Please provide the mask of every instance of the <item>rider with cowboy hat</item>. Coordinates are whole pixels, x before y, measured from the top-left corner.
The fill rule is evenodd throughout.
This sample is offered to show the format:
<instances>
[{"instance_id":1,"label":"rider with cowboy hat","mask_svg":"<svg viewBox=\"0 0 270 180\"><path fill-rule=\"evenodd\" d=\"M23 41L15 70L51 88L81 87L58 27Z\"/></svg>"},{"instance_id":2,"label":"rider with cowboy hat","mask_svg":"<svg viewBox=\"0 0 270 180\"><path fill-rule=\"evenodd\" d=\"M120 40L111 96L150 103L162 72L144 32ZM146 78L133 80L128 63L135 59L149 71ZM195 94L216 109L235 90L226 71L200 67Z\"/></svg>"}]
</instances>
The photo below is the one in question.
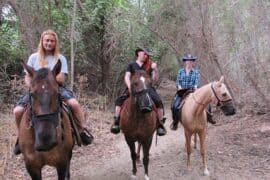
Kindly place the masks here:
<instances>
[{"instance_id":1,"label":"rider with cowboy hat","mask_svg":"<svg viewBox=\"0 0 270 180\"><path fill-rule=\"evenodd\" d=\"M200 76L199 71L195 68L193 66L194 63L197 59L197 57L189 53L186 53L182 58L183 63L184 61L184 68L180 68L178 72L176 81L177 93L174 99L172 106L173 122L170 129L175 130L177 129L177 124L175 120L175 118L179 118L178 116L179 106L184 95L188 92L189 92L193 91L197 89L199 85ZM212 116L210 112L211 110L209 106L209 111L207 114L207 119L210 123L214 124L216 123L212 118Z\"/></svg>"}]
</instances>

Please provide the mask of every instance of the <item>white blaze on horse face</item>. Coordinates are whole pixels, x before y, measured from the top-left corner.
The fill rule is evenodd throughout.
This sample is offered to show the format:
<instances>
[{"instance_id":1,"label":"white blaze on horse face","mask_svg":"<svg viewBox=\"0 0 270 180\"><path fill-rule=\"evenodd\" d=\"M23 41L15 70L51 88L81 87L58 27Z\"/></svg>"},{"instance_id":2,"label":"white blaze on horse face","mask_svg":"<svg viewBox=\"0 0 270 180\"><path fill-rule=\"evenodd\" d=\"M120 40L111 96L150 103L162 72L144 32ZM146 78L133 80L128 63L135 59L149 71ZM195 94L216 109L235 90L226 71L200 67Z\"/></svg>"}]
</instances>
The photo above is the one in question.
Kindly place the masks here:
<instances>
[{"instance_id":1,"label":"white blaze on horse face","mask_svg":"<svg viewBox=\"0 0 270 180\"><path fill-rule=\"evenodd\" d=\"M42 85L42 89L45 89L45 85Z\"/></svg>"},{"instance_id":2,"label":"white blaze on horse face","mask_svg":"<svg viewBox=\"0 0 270 180\"><path fill-rule=\"evenodd\" d=\"M144 89L147 89L145 82L145 77L141 76L140 79L142 81ZM149 101L151 101L151 99L148 93L146 94Z\"/></svg>"},{"instance_id":3,"label":"white blaze on horse face","mask_svg":"<svg viewBox=\"0 0 270 180\"><path fill-rule=\"evenodd\" d=\"M142 81L144 89L148 89L146 87L145 81L145 78L144 77L140 77L141 82Z\"/></svg>"}]
</instances>

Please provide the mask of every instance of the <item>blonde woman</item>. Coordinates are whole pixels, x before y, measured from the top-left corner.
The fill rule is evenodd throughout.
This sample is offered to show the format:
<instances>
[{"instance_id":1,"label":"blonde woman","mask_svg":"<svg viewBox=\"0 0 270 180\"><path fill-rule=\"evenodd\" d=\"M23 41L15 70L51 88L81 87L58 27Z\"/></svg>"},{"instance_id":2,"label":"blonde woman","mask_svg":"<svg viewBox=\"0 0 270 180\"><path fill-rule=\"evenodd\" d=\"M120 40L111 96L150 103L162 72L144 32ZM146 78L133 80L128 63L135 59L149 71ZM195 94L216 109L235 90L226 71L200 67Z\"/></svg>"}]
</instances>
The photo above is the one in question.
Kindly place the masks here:
<instances>
[{"instance_id":1,"label":"blonde woman","mask_svg":"<svg viewBox=\"0 0 270 180\"><path fill-rule=\"evenodd\" d=\"M59 92L62 100L68 105L69 105L75 116L76 122L78 126L83 145L92 144L93 136L86 130L84 113L83 112L80 105L76 99L72 91L68 89L64 86L66 77L68 74L68 70L67 61L65 57L60 53L59 48L59 42L57 34L52 30L47 30L42 33L39 44L37 52L31 54L27 62L27 64L33 68L34 70L38 70L45 67L51 69L52 69L58 60L62 61L61 62L61 69L60 73L55 77L59 85ZM17 128L19 127L21 119L26 107L29 102L30 96L29 98L29 93L24 94L18 101L13 111L15 117ZM30 87L31 78L30 78L29 74L25 72L25 76L24 80L27 87ZM14 155L20 154L20 150L19 145L17 139L14 150Z\"/></svg>"}]
</instances>

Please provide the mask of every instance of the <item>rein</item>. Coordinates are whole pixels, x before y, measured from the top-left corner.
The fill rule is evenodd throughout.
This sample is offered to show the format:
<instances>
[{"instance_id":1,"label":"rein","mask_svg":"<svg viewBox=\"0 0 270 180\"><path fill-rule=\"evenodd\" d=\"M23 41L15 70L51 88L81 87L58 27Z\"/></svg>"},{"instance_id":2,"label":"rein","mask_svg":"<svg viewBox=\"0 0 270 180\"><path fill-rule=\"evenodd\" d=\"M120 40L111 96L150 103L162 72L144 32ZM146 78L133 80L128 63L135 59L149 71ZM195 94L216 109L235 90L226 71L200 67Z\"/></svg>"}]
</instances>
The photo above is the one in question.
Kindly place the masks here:
<instances>
[{"instance_id":1,"label":"rein","mask_svg":"<svg viewBox=\"0 0 270 180\"><path fill-rule=\"evenodd\" d=\"M217 106L220 106L222 102L224 104L231 101L231 99L225 100L226 101L220 100L220 99L215 91L213 84L215 83L212 83L211 85L211 89L213 93L215 96L215 97L217 100L218 101ZM194 93L192 93L192 96L195 102L200 105L204 106L205 104L200 102L196 100Z\"/></svg>"},{"instance_id":2,"label":"rein","mask_svg":"<svg viewBox=\"0 0 270 180\"><path fill-rule=\"evenodd\" d=\"M195 102L200 105L204 106L205 104L198 101L196 99L194 95L194 93L192 93L192 96Z\"/></svg>"}]
</instances>

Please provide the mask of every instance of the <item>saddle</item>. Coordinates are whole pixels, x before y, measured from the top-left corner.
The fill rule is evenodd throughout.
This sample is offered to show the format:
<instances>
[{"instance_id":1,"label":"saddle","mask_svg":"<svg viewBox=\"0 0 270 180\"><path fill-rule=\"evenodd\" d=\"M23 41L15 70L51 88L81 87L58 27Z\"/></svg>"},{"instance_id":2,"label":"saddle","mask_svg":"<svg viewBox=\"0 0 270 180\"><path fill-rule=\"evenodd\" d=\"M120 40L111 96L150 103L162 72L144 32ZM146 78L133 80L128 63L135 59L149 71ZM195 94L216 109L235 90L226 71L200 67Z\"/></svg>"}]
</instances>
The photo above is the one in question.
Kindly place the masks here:
<instances>
[{"instance_id":1,"label":"saddle","mask_svg":"<svg viewBox=\"0 0 270 180\"><path fill-rule=\"evenodd\" d=\"M171 107L173 119L174 122L178 122L180 120L181 123L181 118L180 114L181 113L181 109L183 106L185 102L186 97L191 93L194 92L194 89L181 89L183 90L178 90L175 95L171 105ZM179 112L180 110L180 113Z\"/></svg>"},{"instance_id":2,"label":"saddle","mask_svg":"<svg viewBox=\"0 0 270 180\"><path fill-rule=\"evenodd\" d=\"M82 142L79 131L78 130L78 125L76 123L74 118L75 118L70 108L66 103L62 102L62 106L63 110L67 113L70 121L72 130L73 138L79 147L80 146L82 145Z\"/></svg>"}]
</instances>

